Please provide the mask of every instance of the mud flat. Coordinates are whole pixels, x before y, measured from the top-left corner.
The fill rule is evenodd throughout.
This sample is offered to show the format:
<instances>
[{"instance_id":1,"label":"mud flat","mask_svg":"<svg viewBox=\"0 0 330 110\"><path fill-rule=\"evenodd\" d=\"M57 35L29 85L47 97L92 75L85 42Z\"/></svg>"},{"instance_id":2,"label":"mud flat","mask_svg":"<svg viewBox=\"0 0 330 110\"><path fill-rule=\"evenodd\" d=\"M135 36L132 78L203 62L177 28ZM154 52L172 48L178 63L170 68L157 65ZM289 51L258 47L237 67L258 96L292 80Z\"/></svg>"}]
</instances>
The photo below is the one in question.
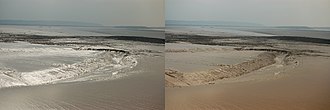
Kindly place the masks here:
<instances>
[{"instance_id":1,"label":"mud flat","mask_svg":"<svg viewBox=\"0 0 330 110\"><path fill-rule=\"evenodd\" d=\"M195 66L195 71L187 71L183 68L179 66L166 65L165 78L165 108L169 110L196 110L205 109L214 110L212 109L231 110L284 110L291 109L296 110L309 109L326 110L330 108L330 89L328 85L330 82L329 76L330 71L327 66L330 64L330 51L329 40L325 39L294 36L228 36L214 35L210 36L185 33L177 33L167 32L166 37L166 44L171 44L179 45L188 44L188 46L193 44L192 48L186 49L176 48L166 49L167 54L184 55L181 53L211 53L216 51L218 55L226 59L245 58L234 63L223 60L217 63L217 66L206 68L202 66ZM197 58L192 55L192 58L188 54L183 57L186 61L174 60L180 62L188 62L197 63L201 65L210 64L217 62L219 58L207 56ZM234 55L225 55L232 52ZM211 61L215 62L207 63ZM192 61L197 60L197 62Z\"/></svg>"},{"instance_id":2,"label":"mud flat","mask_svg":"<svg viewBox=\"0 0 330 110\"><path fill-rule=\"evenodd\" d=\"M164 100L163 78L159 72L164 70L164 59L163 55L158 57L142 57L138 59L139 64L130 72L126 74L132 74L132 75L115 80L94 81L74 83L66 83L46 85L21 87L5 88L0 89L1 102L0 103L0 109L19 110L42 110L49 109L70 110L113 109L134 109L143 110L147 109L152 110L164 109ZM147 68L154 68L152 69L145 69Z\"/></svg>"},{"instance_id":3,"label":"mud flat","mask_svg":"<svg viewBox=\"0 0 330 110\"><path fill-rule=\"evenodd\" d=\"M133 68L137 63L136 59L131 55L120 50L113 49L108 51L103 50L107 48L102 48L102 50L90 50L90 48L86 50L75 50L74 48L58 46L51 46L36 44L31 44L24 42L18 42L14 43L0 43L1 47L1 56L0 60L2 65L1 70L2 77L0 87L22 86L25 85L27 86L53 83L57 83L65 81L71 81L80 79L80 77L88 77L106 74L111 74L107 77L113 77L117 73L121 71L125 71L130 68ZM89 80L93 80L91 77ZM99 77L98 80L102 80Z\"/></svg>"},{"instance_id":4,"label":"mud flat","mask_svg":"<svg viewBox=\"0 0 330 110\"><path fill-rule=\"evenodd\" d=\"M258 72L247 74L250 75L258 75L267 74L270 76L255 77L257 76L242 76L241 78L233 79L229 79L225 81L220 81L212 85L195 86L180 88L171 88L167 87L165 94L166 99L165 104L167 110L174 110L179 109L186 110L209 109L219 109L242 110L262 110L266 109L271 110L284 110L291 109L296 110L309 109L326 110L330 107L329 103L330 89L328 85L330 83L329 74L329 70L326 65L330 65L329 58L315 57L301 57L298 61L302 63L291 70L283 72L278 75L268 72ZM272 77L272 79L268 78Z\"/></svg>"},{"instance_id":5,"label":"mud flat","mask_svg":"<svg viewBox=\"0 0 330 110\"><path fill-rule=\"evenodd\" d=\"M204 71L195 72L189 73L185 73L178 71L172 70L170 69L165 71L166 79L167 79L165 83L167 87L168 86L174 87L179 86L179 87L184 86L202 85L207 84L214 84L214 81L226 78L230 78L239 76L253 71L275 63L275 57L276 57L274 53L263 53L259 55L258 55L256 59L251 60L243 62L238 64L230 65L220 65L216 68Z\"/></svg>"},{"instance_id":6,"label":"mud flat","mask_svg":"<svg viewBox=\"0 0 330 110\"><path fill-rule=\"evenodd\" d=\"M165 66L167 69L178 70L182 72L189 72L202 71L215 68L219 66L221 64L226 64L230 65L239 63L244 61L253 59L255 57L262 52L252 51L236 51L235 52L234 47L229 47L221 46L223 47L215 46L204 45L185 43L167 43L165 48L166 48L165 52L166 50L165 56L166 54L165 62L166 66Z\"/></svg>"},{"instance_id":7,"label":"mud flat","mask_svg":"<svg viewBox=\"0 0 330 110\"><path fill-rule=\"evenodd\" d=\"M16 34L12 32L8 33L2 32L0 38L0 86L0 109L19 110L39 110L52 109L69 110L114 109L154 109L156 110L164 108L164 92L163 88L164 86L162 73L164 69L164 48L163 39L128 36L95 36L91 35L77 36L46 35L40 34L37 35L20 33Z\"/></svg>"}]
</instances>

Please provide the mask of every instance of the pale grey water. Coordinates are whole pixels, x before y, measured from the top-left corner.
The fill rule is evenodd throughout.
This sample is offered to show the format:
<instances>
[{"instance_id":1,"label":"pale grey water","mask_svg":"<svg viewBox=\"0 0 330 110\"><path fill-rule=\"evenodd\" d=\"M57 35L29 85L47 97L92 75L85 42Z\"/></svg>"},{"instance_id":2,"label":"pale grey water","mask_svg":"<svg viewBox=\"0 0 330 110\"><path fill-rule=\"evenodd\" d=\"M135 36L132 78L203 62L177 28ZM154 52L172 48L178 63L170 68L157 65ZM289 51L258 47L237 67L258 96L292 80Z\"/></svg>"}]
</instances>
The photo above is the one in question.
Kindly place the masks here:
<instances>
[{"instance_id":1,"label":"pale grey water","mask_svg":"<svg viewBox=\"0 0 330 110\"><path fill-rule=\"evenodd\" d=\"M208 34L222 36L273 36L287 36L306 37L315 38L330 39L330 29L326 28L322 28L312 27L301 29L303 28L282 28L266 26L252 27L234 27L214 26L174 26L170 27L166 27L166 30L175 30L184 32L189 33L202 33L208 35Z\"/></svg>"},{"instance_id":2,"label":"pale grey water","mask_svg":"<svg viewBox=\"0 0 330 110\"><path fill-rule=\"evenodd\" d=\"M304 29L284 28L286 29L281 28L265 27L261 28L253 28L241 29L243 30L255 32L260 33L270 34L274 35L285 36L293 36L304 37L319 38L326 39L330 39L330 30L316 28Z\"/></svg>"},{"instance_id":3,"label":"pale grey water","mask_svg":"<svg viewBox=\"0 0 330 110\"><path fill-rule=\"evenodd\" d=\"M86 31L88 31L100 33L115 35L122 36L138 36L143 37L158 38L165 39L164 32L162 29L155 29L155 30L152 28L125 28L107 27L80 27L79 29Z\"/></svg>"}]
</instances>

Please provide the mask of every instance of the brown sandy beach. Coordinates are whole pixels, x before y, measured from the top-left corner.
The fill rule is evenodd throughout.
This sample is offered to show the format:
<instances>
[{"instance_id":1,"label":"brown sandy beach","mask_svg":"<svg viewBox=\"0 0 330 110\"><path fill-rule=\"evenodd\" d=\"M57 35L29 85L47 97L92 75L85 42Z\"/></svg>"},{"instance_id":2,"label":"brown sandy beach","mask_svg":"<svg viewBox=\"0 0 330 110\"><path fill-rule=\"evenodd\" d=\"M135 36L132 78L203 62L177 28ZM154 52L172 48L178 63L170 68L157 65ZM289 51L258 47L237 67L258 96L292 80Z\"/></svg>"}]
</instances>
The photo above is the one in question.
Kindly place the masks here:
<instances>
[{"instance_id":1,"label":"brown sandy beach","mask_svg":"<svg viewBox=\"0 0 330 110\"><path fill-rule=\"evenodd\" d=\"M290 76L273 80L252 81L237 83L221 83L212 85L208 85L180 88L166 88L165 93L166 100L165 102L167 110L198 110L203 109L214 110L218 109L223 110L273 110L326 110L330 108L330 93L329 95L330 87L328 86L330 83L330 77L328 65L330 64L329 58L304 57L300 59L301 65L289 71L282 73Z\"/></svg>"},{"instance_id":2,"label":"brown sandy beach","mask_svg":"<svg viewBox=\"0 0 330 110\"><path fill-rule=\"evenodd\" d=\"M184 33L184 34L168 32L166 36L166 53L177 57L165 58L165 61L176 61L179 63L166 65L165 80L166 87L165 92L165 108L168 110L326 110L330 108L330 77L328 65L330 65L330 49L328 40L324 40L308 38L294 38L290 36L285 37L277 36L268 36L264 37L260 36L250 37L246 36L238 37L233 36L227 37L219 35L219 36L196 35ZM207 67L203 67L193 66L194 71L188 71L179 64L200 65L212 65ZM182 48L168 48L172 45L187 45ZM242 58L244 59L233 62L220 59L236 59ZM217 54L221 57L204 56L208 54ZM182 54L185 60L178 59ZM194 54L199 54L199 57L195 57ZM192 56L187 55L192 53Z\"/></svg>"}]
</instances>

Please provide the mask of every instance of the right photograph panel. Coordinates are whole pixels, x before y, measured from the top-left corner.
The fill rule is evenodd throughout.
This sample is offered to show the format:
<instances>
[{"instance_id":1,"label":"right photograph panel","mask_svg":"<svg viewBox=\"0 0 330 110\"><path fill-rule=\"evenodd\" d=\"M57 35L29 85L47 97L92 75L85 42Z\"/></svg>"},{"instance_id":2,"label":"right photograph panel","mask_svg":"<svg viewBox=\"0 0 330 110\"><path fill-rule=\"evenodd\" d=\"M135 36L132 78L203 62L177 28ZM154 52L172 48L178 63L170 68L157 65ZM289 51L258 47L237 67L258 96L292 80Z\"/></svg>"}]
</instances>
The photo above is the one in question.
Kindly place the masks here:
<instances>
[{"instance_id":1,"label":"right photograph panel","mask_svg":"<svg viewBox=\"0 0 330 110\"><path fill-rule=\"evenodd\" d=\"M165 0L166 25L165 34L166 38L165 49L165 109L168 110L330 110L330 35L330 0L289 0Z\"/></svg>"}]
</instances>

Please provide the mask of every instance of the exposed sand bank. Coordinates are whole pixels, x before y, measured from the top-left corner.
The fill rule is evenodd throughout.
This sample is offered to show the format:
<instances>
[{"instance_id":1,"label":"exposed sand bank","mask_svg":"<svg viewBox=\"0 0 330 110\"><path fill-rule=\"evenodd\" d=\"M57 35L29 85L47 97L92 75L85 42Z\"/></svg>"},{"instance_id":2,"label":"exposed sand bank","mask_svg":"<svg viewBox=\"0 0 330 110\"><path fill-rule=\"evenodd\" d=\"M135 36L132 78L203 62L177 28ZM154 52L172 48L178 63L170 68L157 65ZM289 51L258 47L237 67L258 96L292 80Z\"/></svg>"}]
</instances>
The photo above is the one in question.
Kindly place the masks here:
<instances>
[{"instance_id":1,"label":"exposed sand bank","mask_svg":"<svg viewBox=\"0 0 330 110\"><path fill-rule=\"evenodd\" d=\"M235 47L218 46L200 45L196 44L182 43L166 43L165 58L165 68L175 70L182 72L190 72L203 71L216 68L220 65L231 65L240 63L244 61L251 60L263 52L253 51L234 51Z\"/></svg>"},{"instance_id":2,"label":"exposed sand bank","mask_svg":"<svg viewBox=\"0 0 330 110\"><path fill-rule=\"evenodd\" d=\"M229 110L286 110L328 110L330 107L330 96L329 91L330 77L328 65L330 65L330 59L322 57L302 57L297 60L301 63L295 68L281 73L282 76L290 75L286 77L277 78L274 80L268 80L269 76L265 76L257 81L252 80L240 82L241 79L235 79L230 83L218 83L211 85L196 86L181 88L166 88L165 93L166 100L165 102L167 110L196 110L205 109L212 110L216 109ZM252 73L249 75L259 75ZM275 75L271 76L275 78Z\"/></svg>"},{"instance_id":3,"label":"exposed sand bank","mask_svg":"<svg viewBox=\"0 0 330 110\"><path fill-rule=\"evenodd\" d=\"M225 36L217 35L211 36L190 34L186 33L182 34L173 33L169 32L166 36L166 43L178 43L182 44L182 42L203 45L201 46L192 48L202 48L206 46L215 46L211 49L178 49L170 49L165 51L171 53L187 53L197 51L201 52L218 51L228 53L228 50L223 51L214 48L229 47L233 47L229 51L242 52L241 55L233 55L232 58L244 56L244 52L259 52L257 55L237 63L231 64L226 64L226 62L220 62L216 67L204 69L204 71L194 71L190 72L184 71L180 71L181 67L171 66L174 68L167 68L165 75L165 83L166 87L165 92L165 108L168 110L326 110L330 108L330 87L327 85L330 84L330 70L328 66L330 63L330 41L326 39L301 37L297 36ZM193 62L196 58L185 55L186 62ZM203 59L197 59L202 65L204 64ZM205 57L206 61L211 60L213 57ZM225 54L217 54L221 56Z\"/></svg>"},{"instance_id":4,"label":"exposed sand bank","mask_svg":"<svg viewBox=\"0 0 330 110\"><path fill-rule=\"evenodd\" d=\"M127 69L132 68L136 66L137 62L135 57L127 53L119 51L117 52L105 51L100 51L76 50L69 46L58 46L54 45L50 46L37 44L30 44L25 42L7 43L0 42L0 62L0 72L1 76L0 83L0 87L23 86L27 86L43 84L48 84L60 82L67 81L79 80L79 78L88 76L89 77L95 75L105 75L102 77L109 77L116 76L113 74L108 73L117 73L121 71L127 71ZM100 78L93 78L93 80L101 80ZM80 81L86 81L84 80L80 79ZM104 74L110 74L107 76ZM92 80L91 78L87 80ZM116 49L112 49L115 51Z\"/></svg>"},{"instance_id":5,"label":"exposed sand bank","mask_svg":"<svg viewBox=\"0 0 330 110\"><path fill-rule=\"evenodd\" d=\"M93 110L112 109L143 110L147 109L154 110L159 110L164 109L164 82L163 78L164 64L164 39L159 38L160 36L156 38L152 38L129 36L92 35L88 34L80 36L78 35L61 35L46 32L41 34L29 33L23 33L30 30L14 30L8 33L4 32L0 32L0 110L49 110L53 109L60 110Z\"/></svg>"},{"instance_id":6,"label":"exposed sand bank","mask_svg":"<svg viewBox=\"0 0 330 110\"><path fill-rule=\"evenodd\" d=\"M132 110L130 109L139 110L160 110L164 109L164 84L163 75L159 73L164 70L164 56L159 56L157 57L142 57L138 59L139 64L133 68L132 75L129 77L125 77L118 80L98 81L73 83L69 83L50 85L46 85L22 87L4 88L0 89L0 110L47 110L51 109L62 110L94 110L113 109ZM154 68L152 69L145 69L147 68Z\"/></svg>"},{"instance_id":7,"label":"exposed sand bank","mask_svg":"<svg viewBox=\"0 0 330 110\"><path fill-rule=\"evenodd\" d=\"M219 65L217 68L204 71L189 73L183 73L178 71L172 70L166 70L165 72L166 78L167 78L165 83L167 87L174 87L179 86L177 87L186 86L199 85L212 84L217 80L225 78L231 78L239 76L259 69L264 67L275 63L275 59L276 57L275 53L263 53L259 55L258 54L257 58L237 64L233 65Z\"/></svg>"},{"instance_id":8,"label":"exposed sand bank","mask_svg":"<svg viewBox=\"0 0 330 110\"><path fill-rule=\"evenodd\" d=\"M295 59L296 56L320 56L329 57L328 50L321 49L325 46L327 47L330 42L328 40L315 38L303 38L299 39L296 37L270 36L264 37L257 36L243 37L245 36L237 37L205 36L189 34L182 34L168 33L166 36L166 41L169 46L166 50L166 55L170 56L164 60L167 62L165 74L166 76L166 87L176 87L197 85L214 84L214 81L226 78L232 78L246 74L277 63L283 63L279 66L285 66L299 64ZM219 60L220 59L244 59L234 63L227 63L231 61ZM251 57L251 52L260 52L255 56ZM188 62L184 65L188 67L181 66L179 62ZM208 67L208 65L216 65L216 67ZM210 53L217 50L220 53ZM179 45L179 47L175 47L170 45ZM243 58L250 56L250 59L245 59ZM314 48L315 46L318 46L322 48ZM212 47L206 48L209 44ZM200 57L195 57L195 53ZM228 46L232 47L233 49L228 48ZM213 54L215 57L209 56ZM186 71L190 69L192 71Z\"/></svg>"}]
</instances>

